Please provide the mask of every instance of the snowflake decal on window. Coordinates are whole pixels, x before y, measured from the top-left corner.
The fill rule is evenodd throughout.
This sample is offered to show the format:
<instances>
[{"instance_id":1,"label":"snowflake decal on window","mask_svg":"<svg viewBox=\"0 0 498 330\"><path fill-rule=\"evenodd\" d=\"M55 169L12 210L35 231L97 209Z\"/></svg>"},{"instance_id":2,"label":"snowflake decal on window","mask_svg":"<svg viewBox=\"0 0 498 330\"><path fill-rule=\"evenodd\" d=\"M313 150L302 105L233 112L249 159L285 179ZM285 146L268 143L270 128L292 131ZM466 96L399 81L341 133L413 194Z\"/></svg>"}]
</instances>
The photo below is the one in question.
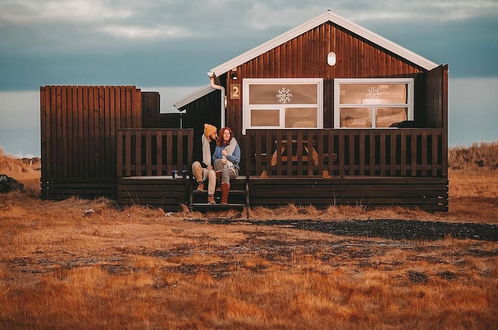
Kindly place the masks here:
<instances>
[{"instance_id":1,"label":"snowflake decal on window","mask_svg":"<svg viewBox=\"0 0 498 330\"><path fill-rule=\"evenodd\" d=\"M289 88L283 87L279 89L278 89L276 93L276 97L278 102L282 104L290 103L292 99L292 92Z\"/></svg>"}]
</instances>

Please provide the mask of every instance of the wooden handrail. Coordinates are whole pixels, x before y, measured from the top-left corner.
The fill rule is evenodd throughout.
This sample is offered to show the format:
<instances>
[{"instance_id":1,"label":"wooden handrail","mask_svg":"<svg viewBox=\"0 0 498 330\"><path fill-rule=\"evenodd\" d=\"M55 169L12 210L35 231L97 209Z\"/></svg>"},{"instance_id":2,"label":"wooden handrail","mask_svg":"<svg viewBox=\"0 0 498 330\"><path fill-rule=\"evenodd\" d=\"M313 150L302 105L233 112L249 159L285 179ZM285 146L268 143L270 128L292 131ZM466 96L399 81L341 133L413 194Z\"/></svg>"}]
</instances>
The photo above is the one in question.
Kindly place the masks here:
<instances>
[{"instance_id":1,"label":"wooden handrail","mask_svg":"<svg viewBox=\"0 0 498 330\"><path fill-rule=\"evenodd\" d=\"M245 168L247 176L273 176L302 177L319 176L323 177L340 176L392 176L401 177L430 176L447 177L447 141L445 129L439 128L404 128L400 129L337 129L303 130L290 129L284 130L247 130L245 138Z\"/></svg>"},{"instance_id":2,"label":"wooden handrail","mask_svg":"<svg viewBox=\"0 0 498 330\"><path fill-rule=\"evenodd\" d=\"M147 129L127 128L125 129L118 129L117 136L117 165L116 169L118 177L133 176L163 176L171 175L174 169L180 174L185 170L189 171L192 161L193 139L193 129Z\"/></svg>"}]
</instances>

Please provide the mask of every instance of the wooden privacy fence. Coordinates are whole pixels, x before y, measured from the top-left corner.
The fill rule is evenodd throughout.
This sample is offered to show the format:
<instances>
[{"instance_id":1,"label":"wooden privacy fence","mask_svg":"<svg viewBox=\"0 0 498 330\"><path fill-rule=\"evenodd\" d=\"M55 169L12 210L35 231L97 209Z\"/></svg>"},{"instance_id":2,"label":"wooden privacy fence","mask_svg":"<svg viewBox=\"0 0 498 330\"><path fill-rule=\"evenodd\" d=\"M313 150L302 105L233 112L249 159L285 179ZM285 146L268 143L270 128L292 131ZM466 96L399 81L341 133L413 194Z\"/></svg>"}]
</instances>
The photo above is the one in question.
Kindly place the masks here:
<instances>
[{"instance_id":1,"label":"wooden privacy fence","mask_svg":"<svg viewBox=\"0 0 498 330\"><path fill-rule=\"evenodd\" d=\"M181 171L186 170L190 171L192 161L193 139L193 129L119 129L117 135L117 162L116 171L118 177L141 176L170 176L175 169L181 176Z\"/></svg>"},{"instance_id":2,"label":"wooden privacy fence","mask_svg":"<svg viewBox=\"0 0 498 330\"><path fill-rule=\"evenodd\" d=\"M41 148L42 163L41 176L42 196L46 198L65 198L71 195L77 195L91 197L114 194L116 179L116 137L117 129L121 127L141 127L141 90L133 86L45 86L40 88Z\"/></svg>"},{"instance_id":3,"label":"wooden privacy fence","mask_svg":"<svg viewBox=\"0 0 498 330\"><path fill-rule=\"evenodd\" d=\"M395 176L399 177L410 176L432 176L447 177L447 137L444 129L352 129L290 130L247 130L244 146L245 150L245 170L247 176L275 176L298 177L321 176L325 177L336 176Z\"/></svg>"}]
</instances>

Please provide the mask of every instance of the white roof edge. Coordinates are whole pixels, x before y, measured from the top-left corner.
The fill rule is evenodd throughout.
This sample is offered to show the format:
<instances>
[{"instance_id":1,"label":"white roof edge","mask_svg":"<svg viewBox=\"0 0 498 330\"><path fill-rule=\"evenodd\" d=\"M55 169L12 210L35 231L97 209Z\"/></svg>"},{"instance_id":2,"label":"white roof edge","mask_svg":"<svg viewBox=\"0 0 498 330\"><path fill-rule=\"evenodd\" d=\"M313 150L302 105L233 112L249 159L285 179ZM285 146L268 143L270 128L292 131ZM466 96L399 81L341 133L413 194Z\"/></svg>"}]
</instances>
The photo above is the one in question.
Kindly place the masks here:
<instances>
[{"instance_id":1,"label":"white roof edge","mask_svg":"<svg viewBox=\"0 0 498 330\"><path fill-rule=\"evenodd\" d=\"M189 94L180 100L179 100L172 105L179 110L184 106L198 99L199 98L204 96L208 94L215 89L213 88L209 85L202 87Z\"/></svg>"},{"instance_id":2,"label":"white roof edge","mask_svg":"<svg viewBox=\"0 0 498 330\"><path fill-rule=\"evenodd\" d=\"M219 76L234 68L284 43L322 24L328 21L330 21L380 46L414 63L427 70L431 70L439 65L393 42L330 11L327 11L319 16L272 39L222 64L210 70Z\"/></svg>"}]
</instances>

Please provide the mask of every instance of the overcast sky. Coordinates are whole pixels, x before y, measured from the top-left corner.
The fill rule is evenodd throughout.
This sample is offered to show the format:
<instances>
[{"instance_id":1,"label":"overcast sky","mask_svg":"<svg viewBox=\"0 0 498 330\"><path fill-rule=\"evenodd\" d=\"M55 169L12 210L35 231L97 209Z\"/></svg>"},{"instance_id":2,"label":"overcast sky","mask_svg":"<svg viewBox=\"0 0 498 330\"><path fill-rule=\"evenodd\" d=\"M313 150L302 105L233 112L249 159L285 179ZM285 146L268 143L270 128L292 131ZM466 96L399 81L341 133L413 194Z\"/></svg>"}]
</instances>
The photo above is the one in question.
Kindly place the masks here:
<instances>
[{"instance_id":1,"label":"overcast sky","mask_svg":"<svg viewBox=\"0 0 498 330\"><path fill-rule=\"evenodd\" d=\"M229 59L310 19L329 9L437 63L448 63L450 68L450 86L456 86L475 114L487 107L482 113L484 122L498 126L498 64L498 0L415 0L306 1L288 0L221 0L199 1L163 0L133 1L121 0L0 0L0 144L11 153L24 148L25 152L39 153L39 139L33 142L34 148L27 147L31 140L25 136L26 142L16 141L16 127L32 130L37 139L38 113L37 94L41 85L97 84L155 86L162 89L162 102L165 107L183 96L183 92L208 83L206 72ZM492 128L486 136L468 134L464 140L452 133L450 128L450 144L468 144L474 141L498 139ZM465 117L462 102L456 103L450 89L450 125L452 112L456 119ZM477 133L478 127L467 127Z\"/></svg>"}]
</instances>

